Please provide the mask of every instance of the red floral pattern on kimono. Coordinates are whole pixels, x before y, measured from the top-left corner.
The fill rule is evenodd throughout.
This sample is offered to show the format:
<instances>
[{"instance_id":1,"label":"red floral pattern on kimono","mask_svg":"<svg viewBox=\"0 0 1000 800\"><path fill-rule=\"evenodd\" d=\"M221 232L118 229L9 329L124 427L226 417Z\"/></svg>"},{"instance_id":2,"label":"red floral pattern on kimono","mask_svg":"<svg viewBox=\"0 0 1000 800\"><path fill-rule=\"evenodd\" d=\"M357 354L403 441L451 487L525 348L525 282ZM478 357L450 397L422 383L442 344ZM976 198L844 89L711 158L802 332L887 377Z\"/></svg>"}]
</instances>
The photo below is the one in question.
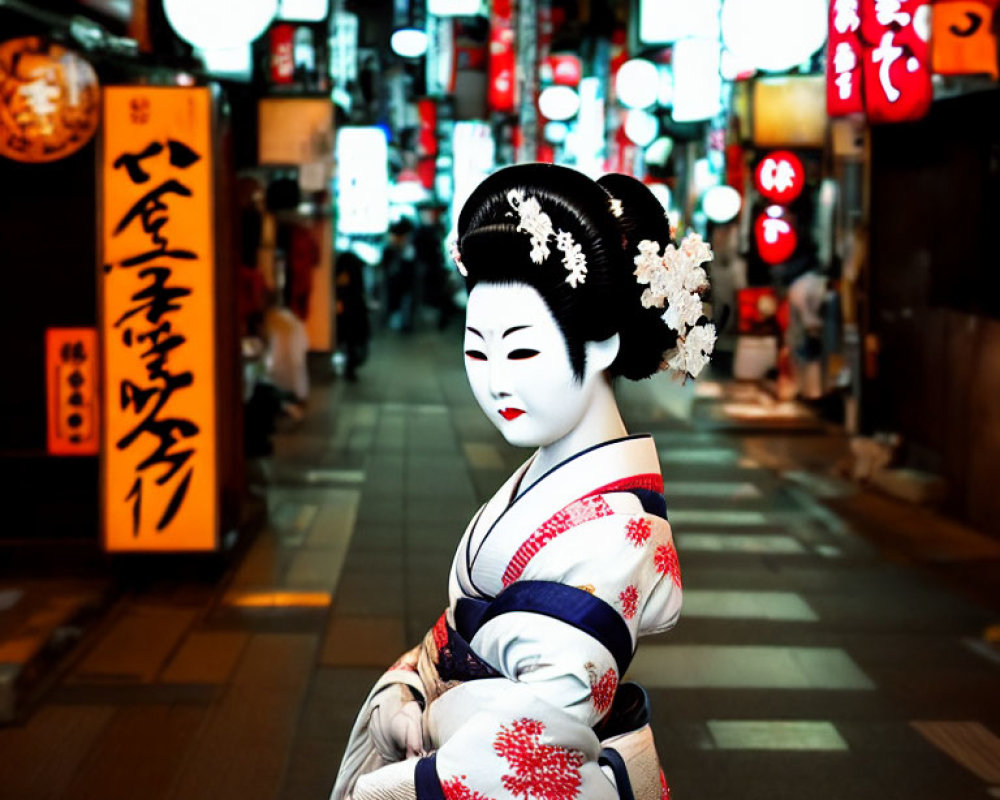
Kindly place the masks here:
<instances>
[{"instance_id":1,"label":"red floral pattern on kimono","mask_svg":"<svg viewBox=\"0 0 1000 800\"><path fill-rule=\"evenodd\" d=\"M581 783L580 768L586 760L581 752L565 748L541 743L540 739L545 727L541 722L523 717L509 726L503 725L494 742L494 750L500 756L506 759L514 774L502 776L502 784L510 793L528 800L572 800L578 796Z\"/></svg>"},{"instance_id":2,"label":"red floral pattern on kimono","mask_svg":"<svg viewBox=\"0 0 1000 800\"><path fill-rule=\"evenodd\" d=\"M652 528L650 524L647 520L640 518L632 518L627 522L625 532L626 537L635 547L642 547L652 534Z\"/></svg>"},{"instance_id":3,"label":"red floral pattern on kimono","mask_svg":"<svg viewBox=\"0 0 1000 800\"><path fill-rule=\"evenodd\" d=\"M493 799L471 789L463 782L467 776L461 774L441 783L445 800L493 800Z\"/></svg>"},{"instance_id":4,"label":"red floral pattern on kimono","mask_svg":"<svg viewBox=\"0 0 1000 800\"><path fill-rule=\"evenodd\" d=\"M619 599L621 606L622 616L627 620L631 620L636 613L638 605L639 595L638 589L635 585L629 584L619 595Z\"/></svg>"},{"instance_id":5,"label":"red floral pattern on kimono","mask_svg":"<svg viewBox=\"0 0 1000 800\"><path fill-rule=\"evenodd\" d=\"M591 690L591 699L596 711L602 715L610 709L618 686L618 677L614 669L609 669L598 679L596 668L589 662L586 666L590 678Z\"/></svg>"},{"instance_id":6,"label":"red floral pattern on kimono","mask_svg":"<svg viewBox=\"0 0 1000 800\"><path fill-rule=\"evenodd\" d=\"M661 573L670 576L674 583L678 588L682 588L682 583L679 563L676 551L672 545L660 545L655 549L654 559L654 563L657 570Z\"/></svg>"}]
</instances>

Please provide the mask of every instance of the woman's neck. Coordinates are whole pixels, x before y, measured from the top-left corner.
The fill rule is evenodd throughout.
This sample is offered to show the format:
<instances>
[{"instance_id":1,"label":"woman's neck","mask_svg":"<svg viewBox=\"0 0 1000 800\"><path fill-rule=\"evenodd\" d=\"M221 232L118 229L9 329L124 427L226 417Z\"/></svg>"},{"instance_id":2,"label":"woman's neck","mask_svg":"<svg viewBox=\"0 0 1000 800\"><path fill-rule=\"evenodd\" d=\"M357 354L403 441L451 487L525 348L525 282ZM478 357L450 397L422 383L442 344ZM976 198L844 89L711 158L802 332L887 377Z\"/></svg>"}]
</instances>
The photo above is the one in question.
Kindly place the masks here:
<instances>
[{"instance_id":1,"label":"woman's neck","mask_svg":"<svg viewBox=\"0 0 1000 800\"><path fill-rule=\"evenodd\" d=\"M601 379L595 387L593 400L584 416L577 425L561 439L539 448L523 477L517 494L519 494L554 467L583 450L610 440L626 436L627 432L609 381Z\"/></svg>"}]
</instances>

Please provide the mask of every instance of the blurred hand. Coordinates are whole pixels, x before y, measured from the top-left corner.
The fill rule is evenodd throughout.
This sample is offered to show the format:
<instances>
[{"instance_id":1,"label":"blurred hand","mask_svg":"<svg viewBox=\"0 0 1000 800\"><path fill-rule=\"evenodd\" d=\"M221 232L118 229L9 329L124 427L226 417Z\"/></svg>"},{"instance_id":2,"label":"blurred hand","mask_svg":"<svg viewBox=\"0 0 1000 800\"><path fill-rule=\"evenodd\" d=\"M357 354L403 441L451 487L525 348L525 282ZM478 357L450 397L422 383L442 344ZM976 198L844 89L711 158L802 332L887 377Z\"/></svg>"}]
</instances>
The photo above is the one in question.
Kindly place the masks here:
<instances>
[{"instance_id":1,"label":"blurred hand","mask_svg":"<svg viewBox=\"0 0 1000 800\"><path fill-rule=\"evenodd\" d=\"M369 729L374 744L382 757L390 762L424 755L422 727L422 709L409 687L403 684L392 684L380 692L374 700L370 718Z\"/></svg>"}]
</instances>

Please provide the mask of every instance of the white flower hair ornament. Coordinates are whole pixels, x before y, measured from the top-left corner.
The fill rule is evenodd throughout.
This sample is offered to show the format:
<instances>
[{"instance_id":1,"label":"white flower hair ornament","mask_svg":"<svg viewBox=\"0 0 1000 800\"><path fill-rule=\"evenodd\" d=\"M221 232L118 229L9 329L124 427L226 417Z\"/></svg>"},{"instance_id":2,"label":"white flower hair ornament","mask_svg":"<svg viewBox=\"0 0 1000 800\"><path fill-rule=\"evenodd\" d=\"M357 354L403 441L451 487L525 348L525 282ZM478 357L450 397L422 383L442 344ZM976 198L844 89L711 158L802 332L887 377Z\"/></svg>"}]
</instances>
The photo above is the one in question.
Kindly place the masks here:
<instances>
[{"instance_id":1,"label":"white flower hair ornament","mask_svg":"<svg viewBox=\"0 0 1000 800\"><path fill-rule=\"evenodd\" d=\"M642 240L638 246L639 254L634 258L636 279L639 284L648 286L640 298L645 308L665 308L662 318L663 322L678 334L677 347L665 353L660 369L671 369L683 376L697 377L708 362L717 338L716 328L712 323L696 324L704 315L701 294L709 287L707 273L701 265L713 258L712 250L697 233L689 233L677 247L668 243L662 257L659 253L659 244L651 240Z\"/></svg>"},{"instance_id":2,"label":"white flower hair ornament","mask_svg":"<svg viewBox=\"0 0 1000 800\"><path fill-rule=\"evenodd\" d=\"M571 233L563 230L556 231L548 214L543 211L537 198L526 197L521 189L512 189L507 194L507 200L514 212L508 212L508 216L513 216L515 211L519 218L516 230L526 232L530 237L531 246L530 257L535 264L543 264L550 255L549 241L554 238L557 249L563 254L562 264L569 274L565 279L573 289L585 282L587 273L586 258L580 244L576 243Z\"/></svg>"}]
</instances>

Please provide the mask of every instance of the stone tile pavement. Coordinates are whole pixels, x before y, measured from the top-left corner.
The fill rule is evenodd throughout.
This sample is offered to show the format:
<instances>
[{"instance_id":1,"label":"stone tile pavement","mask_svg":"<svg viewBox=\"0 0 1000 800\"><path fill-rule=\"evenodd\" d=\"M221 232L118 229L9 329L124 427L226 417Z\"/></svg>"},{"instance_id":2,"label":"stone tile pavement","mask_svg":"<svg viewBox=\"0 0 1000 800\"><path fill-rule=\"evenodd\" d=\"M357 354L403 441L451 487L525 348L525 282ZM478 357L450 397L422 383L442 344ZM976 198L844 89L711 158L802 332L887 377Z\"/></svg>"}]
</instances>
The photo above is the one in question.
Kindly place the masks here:
<instances>
[{"instance_id":1,"label":"stone tile pavement","mask_svg":"<svg viewBox=\"0 0 1000 800\"><path fill-rule=\"evenodd\" d=\"M264 463L270 520L222 579L185 577L123 592L97 625L67 657L28 715L0 730L0 798L302 800L327 796L357 707L380 672L423 635L445 606L447 572L453 548L470 516L527 454L507 446L474 405L461 370L457 333L379 339L358 383L316 386L305 419L281 426L273 456ZM829 470L844 445L813 419L786 409L776 425L745 410L748 388L708 382L683 387L662 379L619 388L630 429L654 432L661 452L669 507L684 571L686 610L677 629L644 642L631 673L651 691L658 744L677 800L848 798L890 800L923 796L962 800L1000 795L1000 658L983 634L1000 615L1000 601L984 579L962 583L961 575L993 575L998 547L987 539L928 515L854 490ZM9 652L30 614L0 616L0 653ZM722 405L737 400L737 425Z\"/></svg>"}]
</instances>

